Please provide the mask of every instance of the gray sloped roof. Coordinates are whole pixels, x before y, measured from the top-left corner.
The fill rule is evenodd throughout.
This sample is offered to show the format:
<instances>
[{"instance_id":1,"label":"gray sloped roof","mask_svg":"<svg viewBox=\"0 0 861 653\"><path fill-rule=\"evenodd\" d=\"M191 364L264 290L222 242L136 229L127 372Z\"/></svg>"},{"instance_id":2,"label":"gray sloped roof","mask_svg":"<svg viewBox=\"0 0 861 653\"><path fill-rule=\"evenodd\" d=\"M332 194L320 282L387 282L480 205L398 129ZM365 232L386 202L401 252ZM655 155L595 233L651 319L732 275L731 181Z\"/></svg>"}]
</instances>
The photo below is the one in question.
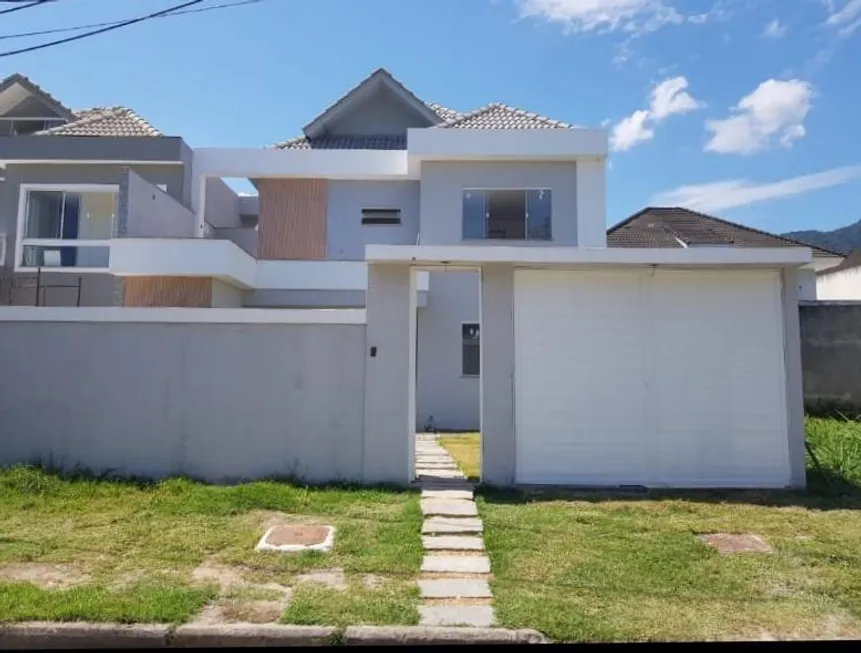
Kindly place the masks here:
<instances>
[{"instance_id":1,"label":"gray sloped roof","mask_svg":"<svg viewBox=\"0 0 861 653\"><path fill-rule=\"evenodd\" d=\"M19 73L13 73L0 81L0 93L12 86L17 84L24 88L32 94L38 97L61 116L71 119L74 115L74 112L59 101L42 88L27 77Z\"/></svg>"},{"instance_id":2,"label":"gray sloped roof","mask_svg":"<svg viewBox=\"0 0 861 653\"><path fill-rule=\"evenodd\" d=\"M75 119L65 124L37 132L32 135L47 136L79 136L102 137L157 137L163 134L132 110L125 106L91 108L75 112Z\"/></svg>"},{"instance_id":3,"label":"gray sloped roof","mask_svg":"<svg viewBox=\"0 0 861 653\"><path fill-rule=\"evenodd\" d=\"M817 272L817 276L823 276L833 273L861 267L861 247L849 253L841 263L833 267Z\"/></svg>"},{"instance_id":4,"label":"gray sloped roof","mask_svg":"<svg viewBox=\"0 0 861 653\"><path fill-rule=\"evenodd\" d=\"M814 257L842 257L842 255L819 247L811 247L804 243L680 207L648 207L610 228L607 233L607 247L679 247L703 245L721 245L741 247L810 247Z\"/></svg>"}]
</instances>

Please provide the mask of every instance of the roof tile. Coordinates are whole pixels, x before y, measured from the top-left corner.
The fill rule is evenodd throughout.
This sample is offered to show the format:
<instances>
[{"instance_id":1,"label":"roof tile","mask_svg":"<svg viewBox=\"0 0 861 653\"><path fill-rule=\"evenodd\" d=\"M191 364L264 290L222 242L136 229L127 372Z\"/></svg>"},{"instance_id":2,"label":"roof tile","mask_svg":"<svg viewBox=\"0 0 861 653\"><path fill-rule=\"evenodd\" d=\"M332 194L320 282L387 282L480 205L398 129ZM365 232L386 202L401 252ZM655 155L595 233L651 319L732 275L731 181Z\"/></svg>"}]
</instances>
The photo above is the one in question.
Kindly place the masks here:
<instances>
[{"instance_id":1,"label":"roof tile","mask_svg":"<svg viewBox=\"0 0 861 653\"><path fill-rule=\"evenodd\" d=\"M703 245L723 245L741 247L809 247L804 243L680 207L648 207L610 228L607 233L607 246L612 247L679 247ZM814 257L835 257L841 255L822 248L811 247Z\"/></svg>"},{"instance_id":2,"label":"roof tile","mask_svg":"<svg viewBox=\"0 0 861 653\"><path fill-rule=\"evenodd\" d=\"M65 124L38 132L33 135L124 137L157 137L163 135L157 129L129 108L117 106L118 107L94 108L76 111L74 120Z\"/></svg>"},{"instance_id":3,"label":"roof tile","mask_svg":"<svg viewBox=\"0 0 861 653\"><path fill-rule=\"evenodd\" d=\"M498 103L492 103L439 124L434 128L487 129L572 129L574 126L564 122L551 119L535 113Z\"/></svg>"}]
</instances>

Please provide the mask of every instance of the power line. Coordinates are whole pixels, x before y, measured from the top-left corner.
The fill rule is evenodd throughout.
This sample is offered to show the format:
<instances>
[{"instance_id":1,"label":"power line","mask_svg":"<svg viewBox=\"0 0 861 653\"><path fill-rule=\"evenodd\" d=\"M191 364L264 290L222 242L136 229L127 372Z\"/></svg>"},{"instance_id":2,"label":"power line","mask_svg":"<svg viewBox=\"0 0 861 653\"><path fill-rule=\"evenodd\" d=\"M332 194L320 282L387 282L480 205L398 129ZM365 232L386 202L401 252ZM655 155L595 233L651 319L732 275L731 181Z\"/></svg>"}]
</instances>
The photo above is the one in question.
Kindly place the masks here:
<instances>
[{"instance_id":1,"label":"power line","mask_svg":"<svg viewBox=\"0 0 861 653\"><path fill-rule=\"evenodd\" d=\"M108 26L118 25L125 20L112 21L44 30L0 35L0 40L5 40L77 31L84 29L98 28ZM199 13L229 8L238 7L262 2L265 0L237 0L222 4L178 11L174 11L166 15L158 16L158 18L166 18L188 14Z\"/></svg>"},{"instance_id":2,"label":"power line","mask_svg":"<svg viewBox=\"0 0 861 653\"><path fill-rule=\"evenodd\" d=\"M75 41L130 25L166 15L174 11L179 10L195 5L199 4L204 0L190 0L190 1L147 15L127 20L117 24L70 37L37 45L10 51L0 53L0 58L43 49L66 43ZM40 0L44 2L49 0Z\"/></svg>"},{"instance_id":3,"label":"power line","mask_svg":"<svg viewBox=\"0 0 861 653\"><path fill-rule=\"evenodd\" d=\"M34 0L32 1L26 3L28 4L20 4L18 6L0 11L0 15L14 12L34 7L45 4L49 2L53 2L56 0ZM19 2L23 2L26 0L6 0L6 3Z\"/></svg>"}]
</instances>

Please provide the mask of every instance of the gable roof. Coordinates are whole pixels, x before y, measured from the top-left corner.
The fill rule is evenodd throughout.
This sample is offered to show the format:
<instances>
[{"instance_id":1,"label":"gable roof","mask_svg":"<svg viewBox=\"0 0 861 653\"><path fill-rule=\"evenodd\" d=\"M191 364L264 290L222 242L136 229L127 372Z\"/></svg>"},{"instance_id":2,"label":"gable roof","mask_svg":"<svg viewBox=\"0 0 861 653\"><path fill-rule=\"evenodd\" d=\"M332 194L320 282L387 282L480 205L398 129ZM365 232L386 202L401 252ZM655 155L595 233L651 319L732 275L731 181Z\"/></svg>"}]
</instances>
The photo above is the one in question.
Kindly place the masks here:
<instances>
[{"instance_id":1,"label":"gable roof","mask_svg":"<svg viewBox=\"0 0 861 653\"><path fill-rule=\"evenodd\" d=\"M331 137L320 132L321 125L339 112L346 110L345 106L357 99L357 95L376 79L389 84L413 104L417 103L432 115L430 122L432 128L478 129L572 129L576 126L528 111L500 103L492 103L468 112L460 112L435 103L425 103L383 68L379 68L334 103L304 128L305 135L276 143L270 147L278 149L378 149L399 150L407 148L405 136L387 135L362 135Z\"/></svg>"},{"instance_id":2,"label":"gable roof","mask_svg":"<svg viewBox=\"0 0 861 653\"><path fill-rule=\"evenodd\" d=\"M351 105L361 101L381 86L386 87L418 113L424 116L432 124L437 122L441 119L440 115L416 96L384 68L378 68L326 109L303 128L305 135L311 138L322 135L325 124L337 116L349 111Z\"/></svg>"},{"instance_id":3,"label":"gable roof","mask_svg":"<svg viewBox=\"0 0 861 653\"><path fill-rule=\"evenodd\" d=\"M77 136L100 137L157 137L163 134L131 109L123 106L91 108L75 112L72 120L68 123L37 132L32 135L38 136Z\"/></svg>"},{"instance_id":4,"label":"gable roof","mask_svg":"<svg viewBox=\"0 0 861 653\"><path fill-rule=\"evenodd\" d=\"M861 248L851 251L840 264L817 272L817 276L822 276L855 268L861 268Z\"/></svg>"},{"instance_id":5,"label":"gable roof","mask_svg":"<svg viewBox=\"0 0 861 653\"><path fill-rule=\"evenodd\" d=\"M70 120L74 118L74 112L56 99L35 83L25 76L18 73L13 73L0 82L0 94L15 85L19 85L32 94L36 96L59 115Z\"/></svg>"},{"instance_id":6,"label":"gable roof","mask_svg":"<svg viewBox=\"0 0 861 653\"><path fill-rule=\"evenodd\" d=\"M814 257L842 257L843 255L818 247L812 247L804 243L680 207L648 207L610 228L607 233L607 247L682 247L702 245L721 245L741 247L810 247Z\"/></svg>"}]
</instances>

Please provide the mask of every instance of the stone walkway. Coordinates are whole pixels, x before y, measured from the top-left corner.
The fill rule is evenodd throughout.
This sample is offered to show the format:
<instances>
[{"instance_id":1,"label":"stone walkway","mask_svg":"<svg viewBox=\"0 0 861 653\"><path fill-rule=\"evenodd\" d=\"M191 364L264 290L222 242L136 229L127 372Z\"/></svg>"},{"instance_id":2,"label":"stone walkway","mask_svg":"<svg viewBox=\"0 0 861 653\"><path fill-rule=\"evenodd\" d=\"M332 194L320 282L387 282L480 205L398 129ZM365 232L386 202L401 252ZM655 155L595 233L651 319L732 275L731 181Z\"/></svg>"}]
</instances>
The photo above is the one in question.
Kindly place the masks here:
<instances>
[{"instance_id":1,"label":"stone walkway","mask_svg":"<svg viewBox=\"0 0 861 653\"><path fill-rule=\"evenodd\" d=\"M482 536L483 528L473 497L473 485L466 480L449 454L438 442L437 436L430 434L418 434L416 440L416 467L417 483L421 490L421 509L425 518L422 528L422 540L425 553L418 582L422 601L419 611L421 626L458 626L491 627L495 621L489 584L490 562L485 554Z\"/></svg>"}]
</instances>

